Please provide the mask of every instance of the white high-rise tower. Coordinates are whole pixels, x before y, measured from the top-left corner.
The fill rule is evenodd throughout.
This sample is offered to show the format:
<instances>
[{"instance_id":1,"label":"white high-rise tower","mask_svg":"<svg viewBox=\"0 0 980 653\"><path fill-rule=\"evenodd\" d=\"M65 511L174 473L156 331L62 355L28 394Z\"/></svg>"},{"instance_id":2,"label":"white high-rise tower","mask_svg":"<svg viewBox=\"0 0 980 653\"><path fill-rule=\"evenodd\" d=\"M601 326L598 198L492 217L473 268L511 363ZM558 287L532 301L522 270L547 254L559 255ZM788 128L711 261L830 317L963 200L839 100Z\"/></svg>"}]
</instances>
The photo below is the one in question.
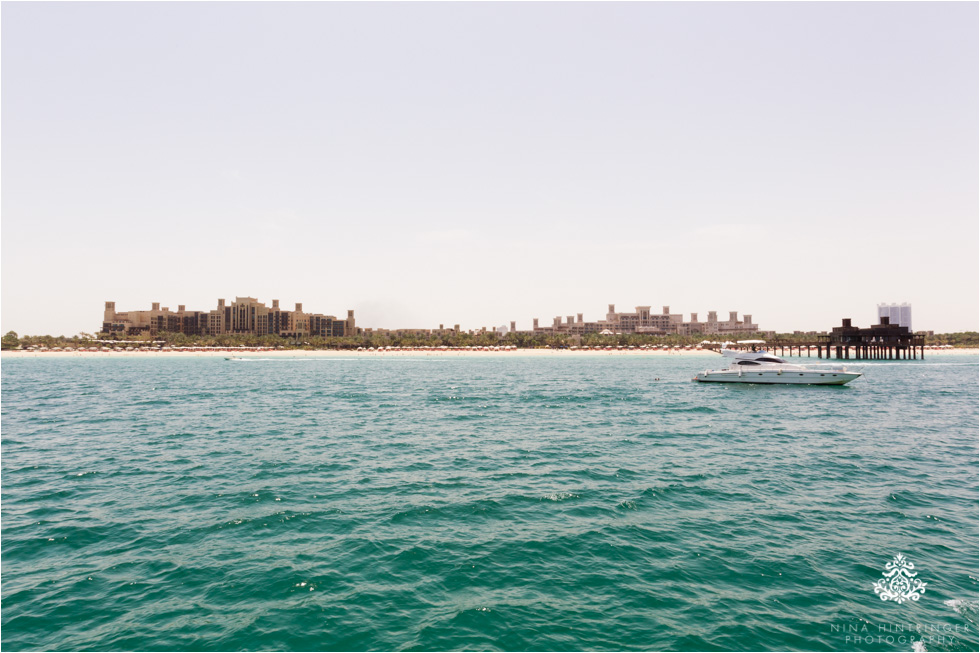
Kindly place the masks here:
<instances>
[{"instance_id":1,"label":"white high-rise tower","mask_svg":"<svg viewBox=\"0 0 980 653\"><path fill-rule=\"evenodd\" d=\"M888 317L890 324L908 327L912 332L911 304L907 303L897 304L898 303L888 304L882 303L878 305L878 318Z\"/></svg>"}]
</instances>

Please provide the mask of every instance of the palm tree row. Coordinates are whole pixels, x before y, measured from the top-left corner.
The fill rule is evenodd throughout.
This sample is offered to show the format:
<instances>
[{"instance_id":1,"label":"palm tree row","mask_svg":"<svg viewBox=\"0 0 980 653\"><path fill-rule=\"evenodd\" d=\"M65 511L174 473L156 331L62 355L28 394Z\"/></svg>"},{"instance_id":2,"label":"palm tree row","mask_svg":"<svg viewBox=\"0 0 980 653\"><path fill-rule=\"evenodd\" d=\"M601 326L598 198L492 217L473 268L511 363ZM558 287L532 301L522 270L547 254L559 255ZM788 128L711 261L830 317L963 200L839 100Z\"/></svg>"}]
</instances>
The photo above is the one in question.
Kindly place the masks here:
<instances>
[{"instance_id":1,"label":"palm tree row","mask_svg":"<svg viewBox=\"0 0 980 653\"><path fill-rule=\"evenodd\" d=\"M354 336L334 337L307 336L286 338L278 335L234 334L206 335L189 335L180 333L162 332L152 335L98 334L81 333L71 337L43 335L35 336L19 336L12 331L3 337L3 349L33 346L58 347L72 346L79 347L96 345L98 340L114 340L137 346L150 345L216 347L267 347L287 349L345 349L390 347L455 347L508 345L523 349L532 348L561 348L573 346L603 347L664 345L669 346L694 346L705 340L748 339L761 339L788 343L813 341L817 336L810 334L778 334L774 336L763 334L741 334L737 336L695 334L687 335L663 335L634 333L607 335L592 333L581 335L513 332L501 337L494 332L475 333L417 334L393 335L389 333L368 332ZM955 347L978 347L978 332L926 335L926 345L951 345Z\"/></svg>"}]
</instances>

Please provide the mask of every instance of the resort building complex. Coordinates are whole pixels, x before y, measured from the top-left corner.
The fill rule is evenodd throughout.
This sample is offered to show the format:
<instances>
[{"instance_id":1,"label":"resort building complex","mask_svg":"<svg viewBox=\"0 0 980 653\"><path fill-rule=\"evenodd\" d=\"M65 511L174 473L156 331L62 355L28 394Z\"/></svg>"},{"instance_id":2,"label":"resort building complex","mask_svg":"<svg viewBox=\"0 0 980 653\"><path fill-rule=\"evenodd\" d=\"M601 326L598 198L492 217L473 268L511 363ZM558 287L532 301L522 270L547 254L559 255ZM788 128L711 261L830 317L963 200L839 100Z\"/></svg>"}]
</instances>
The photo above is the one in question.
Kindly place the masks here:
<instances>
[{"instance_id":1,"label":"resort building complex","mask_svg":"<svg viewBox=\"0 0 980 653\"><path fill-rule=\"evenodd\" d=\"M699 322L697 313L692 313L690 321L685 321L682 314L671 314L669 306L663 306L661 314L652 313L650 306L637 306L635 312L625 313L615 312L615 305L609 304L606 319L594 322L584 322L582 312L574 316L567 316L564 322L561 317L555 317L552 326L540 326L537 317L533 322L533 333L582 335L588 333L612 334L635 333L668 335L757 333L759 329L757 324L752 323L751 315L747 315L740 321L737 316L737 311L730 312L728 320L719 320L716 311L708 311L707 321Z\"/></svg>"},{"instance_id":2,"label":"resort building complex","mask_svg":"<svg viewBox=\"0 0 980 653\"><path fill-rule=\"evenodd\" d=\"M279 307L279 300L273 300L271 308L251 297L238 297L230 304L220 298L215 309L208 311L187 311L184 305L179 305L177 311L172 311L167 307L161 308L159 303L152 303L151 310L116 312L115 302L106 302L101 333L133 334L167 332L195 335L244 334L267 335L274 334L286 337L319 336L323 337L348 336L357 334L353 310L348 310L346 319L340 320L333 316L304 312L302 303L295 303L295 310L285 310Z\"/></svg>"},{"instance_id":3,"label":"resort building complex","mask_svg":"<svg viewBox=\"0 0 980 653\"><path fill-rule=\"evenodd\" d=\"M294 310L283 310L275 299L270 307L251 297L237 297L231 304L220 298L215 309L208 311L189 311L181 304L175 312L154 302L150 310L116 312L115 302L106 302L101 332L121 334L153 334L167 332L195 335L248 334L260 335L340 337L362 334L396 337L415 336L448 336L461 333L460 325L405 329L359 328L355 325L354 310L347 311L347 318L341 320L333 316L303 312L303 304L297 303ZM740 321L735 310L730 312L727 320L719 320L716 311L708 311L706 322L699 321L697 312L690 314L690 320L685 321L683 314L671 314L669 306L664 306L661 313L653 313L650 306L637 306L634 312L617 312L611 303L604 320L585 322L581 312L577 316L555 317L552 325L540 326L536 317L530 331L519 331L514 321L496 328L485 327L467 332L473 335L496 333L500 338L510 333L580 336L593 333L602 335L637 334L664 335L734 335L759 332L759 328L747 314Z\"/></svg>"}]
</instances>

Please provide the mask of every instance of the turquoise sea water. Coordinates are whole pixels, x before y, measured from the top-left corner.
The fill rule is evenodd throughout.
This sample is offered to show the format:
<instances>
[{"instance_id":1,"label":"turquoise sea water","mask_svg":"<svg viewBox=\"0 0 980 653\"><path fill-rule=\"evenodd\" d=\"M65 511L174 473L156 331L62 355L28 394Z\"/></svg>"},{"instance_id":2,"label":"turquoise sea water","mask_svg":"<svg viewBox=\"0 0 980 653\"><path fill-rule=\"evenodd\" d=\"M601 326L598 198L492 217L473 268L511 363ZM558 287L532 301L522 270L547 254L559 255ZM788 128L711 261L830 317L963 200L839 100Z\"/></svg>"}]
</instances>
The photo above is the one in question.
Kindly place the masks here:
<instances>
[{"instance_id":1,"label":"turquoise sea water","mask_svg":"<svg viewBox=\"0 0 980 653\"><path fill-rule=\"evenodd\" d=\"M978 362L976 356L944 356L918 361L862 364L867 376L843 387L735 386L691 383L692 374L719 361L718 357L524 357L517 354L483 358L432 357L227 361L220 359L5 359L2 364L2 642L4 650L403 650L913 650L912 640L925 639L926 651L978 649ZM927 587L918 601L881 601L872 588L897 554L904 554Z\"/></svg>"}]
</instances>

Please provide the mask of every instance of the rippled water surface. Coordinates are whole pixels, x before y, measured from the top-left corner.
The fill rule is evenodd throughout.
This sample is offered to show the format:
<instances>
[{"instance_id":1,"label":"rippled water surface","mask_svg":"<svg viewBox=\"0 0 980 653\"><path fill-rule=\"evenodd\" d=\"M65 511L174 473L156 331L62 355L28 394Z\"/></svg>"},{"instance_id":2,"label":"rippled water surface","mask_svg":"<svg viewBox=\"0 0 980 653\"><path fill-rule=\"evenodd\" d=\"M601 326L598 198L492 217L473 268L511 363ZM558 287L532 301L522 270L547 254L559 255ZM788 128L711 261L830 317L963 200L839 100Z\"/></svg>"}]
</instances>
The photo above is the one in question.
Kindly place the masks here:
<instances>
[{"instance_id":1,"label":"rippled water surface","mask_svg":"<svg viewBox=\"0 0 980 653\"><path fill-rule=\"evenodd\" d=\"M523 357L517 354L483 358L419 357L363 359L6 359L2 365L2 645L5 650L507 649L834 650L912 650L911 639L925 639L926 650L976 650L978 579L978 368L976 356L937 356L925 361L866 363L866 377L841 388L692 384L693 373L718 361L717 357ZM881 601L872 588L898 553L910 559L927 588L918 601Z\"/></svg>"}]
</instances>

